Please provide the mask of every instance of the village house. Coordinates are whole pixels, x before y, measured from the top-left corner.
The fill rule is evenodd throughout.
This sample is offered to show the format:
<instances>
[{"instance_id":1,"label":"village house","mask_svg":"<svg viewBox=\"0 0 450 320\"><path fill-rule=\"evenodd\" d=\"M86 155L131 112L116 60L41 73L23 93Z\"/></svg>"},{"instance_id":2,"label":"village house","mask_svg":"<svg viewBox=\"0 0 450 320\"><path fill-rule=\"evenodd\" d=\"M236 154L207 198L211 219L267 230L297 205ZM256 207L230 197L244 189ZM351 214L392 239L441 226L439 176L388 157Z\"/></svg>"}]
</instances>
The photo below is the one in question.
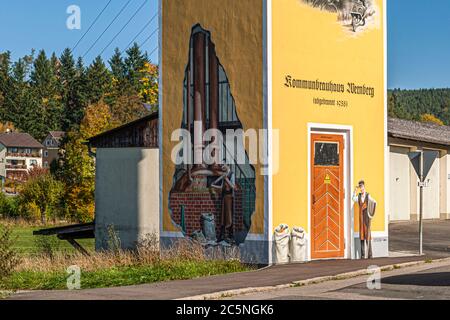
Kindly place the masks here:
<instances>
[{"instance_id":1,"label":"village house","mask_svg":"<svg viewBox=\"0 0 450 320\"><path fill-rule=\"evenodd\" d=\"M22 182L27 181L28 170L29 170L36 166L42 167L42 157L43 145L40 143L27 133L21 133L9 131L0 135L0 176L4 184L5 181Z\"/></svg>"},{"instance_id":2,"label":"village house","mask_svg":"<svg viewBox=\"0 0 450 320\"><path fill-rule=\"evenodd\" d=\"M44 168L49 168L53 162L58 160L60 156L60 148L62 141L66 134L64 131L50 131L49 133L42 143L44 147L42 163Z\"/></svg>"},{"instance_id":3,"label":"village house","mask_svg":"<svg viewBox=\"0 0 450 320\"><path fill-rule=\"evenodd\" d=\"M427 186L424 190L424 202L423 219L450 219L450 127L433 124L390 118L388 125L390 156L390 181L389 186L390 190L389 217L390 221L418 220L419 214L419 189L418 184L419 178L410 161L408 153L412 151L429 150L438 151L439 156L434 162L425 181Z\"/></svg>"}]
</instances>

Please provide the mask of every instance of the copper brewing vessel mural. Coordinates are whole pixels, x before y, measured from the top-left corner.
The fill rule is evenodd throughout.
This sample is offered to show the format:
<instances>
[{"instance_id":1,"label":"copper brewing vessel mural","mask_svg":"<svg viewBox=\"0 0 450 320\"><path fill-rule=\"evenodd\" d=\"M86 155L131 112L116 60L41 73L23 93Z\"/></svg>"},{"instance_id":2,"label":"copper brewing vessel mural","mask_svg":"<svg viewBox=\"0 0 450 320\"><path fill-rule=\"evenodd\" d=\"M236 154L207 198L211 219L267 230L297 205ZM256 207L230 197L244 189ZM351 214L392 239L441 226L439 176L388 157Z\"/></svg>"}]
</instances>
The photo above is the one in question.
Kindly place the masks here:
<instances>
[{"instance_id":1,"label":"copper brewing vessel mural","mask_svg":"<svg viewBox=\"0 0 450 320\"><path fill-rule=\"evenodd\" d=\"M192 141L192 162L178 165L175 170L172 189L169 195L169 208L174 222L187 237L192 237L208 246L233 246L244 242L251 225L251 217L255 209L255 168L250 164L246 153L244 164L237 164L237 150L245 150L245 147L228 149L224 142L216 136L211 137L210 143L214 145L211 162L205 164L204 155L205 148L204 133L210 129L216 129L224 135L228 129L243 129L242 124L239 120L225 69L220 63L210 32L197 25L192 28L188 61L185 74L184 87L183 119L181 126L189 131ZM207 221L214 221L217 237L216 242L206 236L212 225L205 225L205 216L215 217Z\"/></svg>"}]
</instances>

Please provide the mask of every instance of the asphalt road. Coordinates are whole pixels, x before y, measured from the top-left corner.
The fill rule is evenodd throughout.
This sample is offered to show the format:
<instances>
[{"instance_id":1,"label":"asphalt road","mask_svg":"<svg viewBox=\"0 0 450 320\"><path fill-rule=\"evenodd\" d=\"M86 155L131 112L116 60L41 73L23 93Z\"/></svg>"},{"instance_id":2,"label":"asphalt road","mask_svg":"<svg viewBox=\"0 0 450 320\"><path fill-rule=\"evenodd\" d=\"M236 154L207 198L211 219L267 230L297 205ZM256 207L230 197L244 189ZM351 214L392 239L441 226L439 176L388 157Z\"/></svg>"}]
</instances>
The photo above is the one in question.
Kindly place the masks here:
<instances>
[{"instance_id":1,"label":"asphalt road","mask_svg":"<svg viewBox=\"0 0 450 320\"><path fill-rule=\"evenodd\" d=\"M303 287L284 289L261 293L246 295L242 295L230 298L234 300L406 300L450 300L450 261L434 263L419 266L400 269L382 273L381 284L381 289L369 289L367 285L368 277L364 276L345 280L331 281Z\"/></svg>"},{"instance_id":2,"label":"asphalt road","mask_svg":"<svg viewBox=\"0 0 450 320\"><path fill-rule=\"evenodd\" d=\"M428 256L433 258L446 257L450 257L450 220L443 221L441 220L432 220L428 221L424 221L424 253ZM417 222L403 222L399 223L391 223L389 226L389 250L392 252L404 252L417 253L419 249L419 226Z\"/></svg>"}]
</instances>

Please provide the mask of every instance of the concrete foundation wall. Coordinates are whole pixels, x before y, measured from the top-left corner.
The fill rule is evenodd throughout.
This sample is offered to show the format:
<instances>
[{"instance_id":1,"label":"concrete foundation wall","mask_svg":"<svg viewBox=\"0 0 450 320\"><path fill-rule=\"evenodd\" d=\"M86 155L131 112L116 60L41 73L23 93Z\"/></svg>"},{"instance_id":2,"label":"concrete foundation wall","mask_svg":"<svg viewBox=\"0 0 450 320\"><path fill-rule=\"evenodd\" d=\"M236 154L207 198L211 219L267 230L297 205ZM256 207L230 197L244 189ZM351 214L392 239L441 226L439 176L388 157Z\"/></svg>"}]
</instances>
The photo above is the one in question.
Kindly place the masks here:
<instances>
[{"instance_id":1,"label":"concrete foundation wall","mask_svg":"<svg viewBox=\"0 0 450 320\"><path fill-rule=\"evenodd\" d=\"M121 241L122 248L133 249L137 242L147 235L153 234L159 238L159 150L143 148L113 148L111 149L97 149L96 166L96 189L95 193L96 215L96 249L99 250L108 248L108 226L113 225L114 229Z\"/></svg>"},{"instance_id":2,"label":"concrete foundation wall","mask_svg":"<svg viewBox=\"0 0 450 320\"><path fill-rule=\"evenodd\" d=\"M205 248L205 254L213 257L234 258L238 258L241 262L246 263L264 265L268 265L272 264L269 257L270 244L269 241L261 239L262 240L247 240L238 247L224 247L218 246ZM161 248L169 249L178 241L186 241L186 239L181 233L177 236L162 236L160 239Z\"/></svg>"}]
</instances>

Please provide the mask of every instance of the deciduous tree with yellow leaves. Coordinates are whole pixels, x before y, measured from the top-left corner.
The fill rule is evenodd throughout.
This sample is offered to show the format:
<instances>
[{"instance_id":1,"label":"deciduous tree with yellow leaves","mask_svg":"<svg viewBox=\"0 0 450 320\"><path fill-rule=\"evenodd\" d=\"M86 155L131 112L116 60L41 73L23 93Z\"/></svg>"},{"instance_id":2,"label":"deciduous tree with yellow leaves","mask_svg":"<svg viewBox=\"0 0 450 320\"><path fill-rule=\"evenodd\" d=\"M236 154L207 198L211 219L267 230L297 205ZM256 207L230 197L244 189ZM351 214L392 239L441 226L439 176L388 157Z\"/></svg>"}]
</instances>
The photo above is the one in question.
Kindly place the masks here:
<instances>
[{"instance_id":1,"label":"deciduous tree with yellow leaves","mask_svg":"<svg viewBox=\"0 0 450 320\"><path fill-rule=\"evenodd\" d=\"M82 222L88 222L93 220L95 211L94 202L95 178L95 166L94 159L90 156L88 147L86 144L87 139L109 129L114 125L112 122L112 115L109 106L102 101L87 107L84 118L81 123L79 131L68 133L65 145L65 153L62 160L63 164L59 176L65 183L64 205L67 216Z\"/></svg>"},{"instance_id":2,"label":"deciduous tree with yellow leaves","mask_svg":"<svg viewBox=\"0 0 450 320\"><path fill-rule=\"evenodd\" d=\"M158 82L158 66L148 62L146 62L143 69L141 70L142 78L140 79L141 87L139 94L142 100L146 103L155 106L158 102L159 91Z\"/></svg>"},{"instance_id":3,"label":"deciduous tree with yellow leaves","mask_svg":"<svg viewBox=\"0 0 450 320\"><path fill-rule=\"evenodd\" d=\"M443 126L444 124L444 122L432 114L428 114L422 114L420 117L420 121L423 122L436 124L440 126Z\"/></svg>"}]
</instances>

